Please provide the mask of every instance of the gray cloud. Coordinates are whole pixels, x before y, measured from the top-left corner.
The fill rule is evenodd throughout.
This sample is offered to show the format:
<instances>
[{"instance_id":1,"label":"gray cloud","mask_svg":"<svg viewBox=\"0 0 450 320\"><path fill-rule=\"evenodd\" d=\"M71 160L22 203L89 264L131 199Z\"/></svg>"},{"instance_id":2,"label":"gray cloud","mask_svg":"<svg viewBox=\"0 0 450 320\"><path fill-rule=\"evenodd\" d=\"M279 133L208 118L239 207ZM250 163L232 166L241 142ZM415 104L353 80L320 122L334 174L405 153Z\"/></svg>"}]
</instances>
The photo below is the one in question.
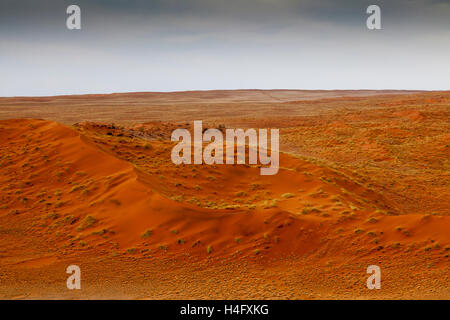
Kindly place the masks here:
<instances>
[{"instance_id":1,"label":"gray cloud","mask_svg":"<svg viewBox=\"0 0 450 320\"><path fill-rule=\"evenodd\" d=\"M95 0L62 1L40 0L3 0L0 4L0 67L5 75L0 81L0 95L45 95L49 94L157 90L165 91L193 89L238 88L392 88L431 89L448 89L450 69L450 0L400 0L394 1L338 0L159 0L155 1ZM368 31L365 26L365 8L375 2L382 8L383 31ZM65 28L66 7L73 3L80 5L82 12L82 31L70 31Z\"/></svg>"}]
</instances>

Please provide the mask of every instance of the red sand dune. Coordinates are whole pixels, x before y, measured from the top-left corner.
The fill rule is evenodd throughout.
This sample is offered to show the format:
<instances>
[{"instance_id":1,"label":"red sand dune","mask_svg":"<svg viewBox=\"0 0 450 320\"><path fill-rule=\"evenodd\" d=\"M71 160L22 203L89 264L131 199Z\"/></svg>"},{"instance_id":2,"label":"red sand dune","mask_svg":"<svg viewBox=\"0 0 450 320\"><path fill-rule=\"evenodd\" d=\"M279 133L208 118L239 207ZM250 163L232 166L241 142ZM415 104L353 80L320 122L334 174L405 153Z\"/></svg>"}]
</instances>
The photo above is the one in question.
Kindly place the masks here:
<instances>
[{"instance_id":1,"label":"red sand dune","mask_svg":"<svg viewBox=\"0 0 450 320\"><path fill-rule=\"evenodd\" d=\"M241 165L229 166L215 166L216 180L206 184L197 194L215 194L217 199L227 199L242 190L246 199L252 191L250 181L262 186L272 199L278 199L276 205L270 202L266 205L273 208L264 209L257 203L255 210L243 207L235 209L210 209L170 199L166 195L179 190L174 185L170 191L163 189L169 184L141 170L137 170L129 163L99 150L90 139L67 127L53 122L34 120L10 120L1 122L2 172L2 204L17 211L13 214L3 208L3 215L11 215L11 219L19 219L26 215L36 216L57 213L63 221L65 217L73 216L74 222L54 229L68 234L83 226L86 216L91 216L97 221L89 227L89 231L111 230L115 233L107 239L117 241L122 249L145 242L140 236L148 229L152 231L151 243L171 245L171 252L191 252L203 256L208 255L204 246L211 245L214 249L213 255L224 255L237 251L247 252L251 249L259 248L269 255L303 252L319 245L320 239L328 234L331 227L338 225L347 227L351 234L357 226L369 227L375 231L383 231L382 244L396 241L413 242L427 241L430 234L441 245L448 245L448 217L422 216L388 216L398 214L395 209L383 207L383 197L363 187L337 172L285 154L281 155L279 175L273 176L259 176L259 169ZM207 165L195 179L185 179L192 186L203 179L210 170ZM202 245L193 247L176 245L179 237L191 244L199 239ZM311 202L312 214L302 214L302 200ZM410 230L411 236L407 238L395 229L396 225ZM86 242L101 243L95 235L86 234ZM305 236L300 229L316 229L320 223L323 227ZM265 243L264 234L271 238L278 237L279 243ZM371 216L377 220L374 224L366 222ZM55 239L57 245L63 245L64 240ZM196 191L184 185L191 192L194 196ZM237 237L242 237L242 242L233 241ZM56 236L50 232L49 237Z\"/></svg>"},{"instance_id":2,"label":"red sand dune","mask_svg":"<svg viewBox=\"0 0 450 320\"><path fill-rule=\"evenodd\" d=\"M351 176L311 161L284 153L280 157L280 172L275 176L260 176L259 168L244 165L222 166L174 166L170 161L170 142L153 140L149 142L136 138L108 136L106 132L87 124L72 128L54 122L41 120L0 120L0 164L1 198L0 219L3 230L21 230L17 236L11 232L0 240L1 248L11 248L11 254L0 255L0 266L10 269L20 265L24 268L39 268L61 261L86 257L131 255L139 260L149 256L189 261L219 261L223 259L252 261L256 256L266 260L315 254L324 264L331 259L345 261L360 256L377 260L381 252L384 256L413 263L425 253L440 271L448 268L448 260L450 220L448 216L427 215L419 213L404 215L380 194L356 182ZM45 242L52 247L46 254L28 245L30 239ZM407 112L398 115L418 120L420 115ZM340 129L345 125L336 121L329 125Z\"/></svg>"}]
</instances>

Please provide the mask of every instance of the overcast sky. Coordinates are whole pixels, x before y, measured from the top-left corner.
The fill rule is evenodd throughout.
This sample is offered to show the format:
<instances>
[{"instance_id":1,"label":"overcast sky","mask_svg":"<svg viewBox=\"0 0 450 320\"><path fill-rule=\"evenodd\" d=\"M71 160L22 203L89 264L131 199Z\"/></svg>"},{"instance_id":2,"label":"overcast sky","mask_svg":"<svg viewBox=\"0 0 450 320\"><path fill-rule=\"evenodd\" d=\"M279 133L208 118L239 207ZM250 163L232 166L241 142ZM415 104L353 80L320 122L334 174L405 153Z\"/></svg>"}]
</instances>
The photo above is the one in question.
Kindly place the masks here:
<instances>
[{"instance_id":1,"label":"overcast sky","mask_svg":"<svg viewBox=\"0 0 450 320\"><path fill-rule=\"evenodd\" d=\"M384 1L344 0L72 0L0 0L0 96L23 96L144 91L165 91L254 88L267 89L279 88L292 89L450 89L450 0L390 0ZM66 25L66 9L71 3L81 6L82 30L67 30ZM366 26L366 9L371 3L381 6L382 30L368 30Z\"/></svg>"}]
</instances>

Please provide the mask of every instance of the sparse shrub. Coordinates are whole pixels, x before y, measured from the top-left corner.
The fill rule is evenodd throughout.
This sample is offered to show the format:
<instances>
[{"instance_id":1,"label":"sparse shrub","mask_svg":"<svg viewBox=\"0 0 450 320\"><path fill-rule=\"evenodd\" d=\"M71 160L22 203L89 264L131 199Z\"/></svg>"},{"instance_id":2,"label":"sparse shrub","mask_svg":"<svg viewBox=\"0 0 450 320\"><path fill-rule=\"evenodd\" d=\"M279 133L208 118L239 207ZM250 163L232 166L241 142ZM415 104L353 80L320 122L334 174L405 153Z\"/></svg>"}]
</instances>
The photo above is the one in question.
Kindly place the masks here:
<instances>
[{"instance_id":1,"label":"sparse shrub","mask_svg":"<svg viewBox=\"0 0 450 320\"><path fill-rule=\"evenodd\" d=\"M188 202L195 204L199 206L201 206L201 201L196 197L192 197Z\"/></svg>"},{"instance_id":2,"label":"sparse shrub","mask_svg":"<svg viewBox=\"0 0 450 320\"><path fill-rule=\"evenodd\" d=\"M171 197L171 200L178 202L181 202L184 198L184 196L182 195L179 195Z\"/></svg>"},{"instance_id":3,"label":"sparse shrub","mask_svg":"<svg viewBox=\"0 0 450 320\"><path fill-rule=\"evenodd\" d=\"M251 185L251 189L254 190L260 190L264 189L263 185L259 183L252 183Z\"/></svg>"},{"instance_id":4,"label":"sparse shrub","mask_svg":"<svg viewBox=\"0 0 450 320\"><path fill-rule=\"evenodd\" d=\"M81 231L90 227L97 221L95 218L89 215L87 216L86 216L82 223L77 229L79 231Z\"/></svg>"},{"instance_id":5,"label":"sparse shrub","mask_svg":"<svg viewBox=\"0 0 450 320\"><path fill-rule=\"evenodd\" d=\"M148 229L141 235L141 238L147 238L152 235L152 231Z\"/></svg>"},{"instance_id":6,"label":"sparse shrub","mask_svg":"<svg viewBox=\"0 0 450 320\"><path fill-rule=\"evenodd\" d=\"M128 248L127 251L129 254L133 254L136 253L136 248L132 247L134 248Z\"/></svg>"},{"instance_id":7,"label":"sparse shrub","mask_svg":"<svg viewBox=\"0 0 450 320\"><path fill-rule=\"evenodd\" d=\"M309 214L310 213L319 213L323 212L319 209L314 207L306 207L302 209L302 214L305 215Z\"/></svg>"},{"instance_id":8,"label":"sparse shrub","mask_svg":"<svg viewBox=\"0 0 450 320\"><path fill-rule=\"evenodd\" d=\"M74 215L68 215L70 216L66 216L64 219L65 224L66 223L71 224L75 223L78 219L73 216Z\"/></svg>"},{"instance_id":9,"label":"sparse shrub","mask_svg":"<svg viewBox=\"0 0 450 320\"><path fill-rule=\"evenodd\" d=\"M320 176L320 180L326 183L330 183L333 181L331 179L324 176L322 176L321 178Z\"/></svg>"},{"instance_id":10,"label":"sparse shrub","mask_svg":"<svg viewBox=\"0 0 450 320\"><path fill-rule=\"evenodd\" d=\"M105 229L100 229L102 230L92 232L92 235L103 235L107 233L107 230Z\"/></svg>"},{"instance_id":11,"label":"sparse shrub","mask_svg":"<svg viewBox=\"0 0 450 320\"><path fill-rule=\"evenodd\" d=\"M282 197L286 199L293 198L295 195L291 193L285 193L281 195L283 196Z\"/></svg>"},{"instance_id":12,"label":"sparse shrub","mask_svg":"<svg viewBox=\"0 0 450 320\"><path fill-rule=\"evenodd\" d=\"M59 218L59 215L56 213L51 213L47 215L46 218L49 219L55 220Z\"/></svg>"},{"instance_id":13,"label":"sparse shrub","mask_svg":"<svg viewBox=\"0 0 450 320\"><path fill-rule=\"evenodd\" d=\"M264 209L267 209L277 207L278 203L279 200L277 199L273 199L273 200L269 202L269 200L265 200L264 203Z\"/></svg>"},{"instance_id":14,"label":"sparse shrub","mask_svg":"<svg viewBox=\"0 0 450 320\"><path fill-rule=\"evenodd\" d=\"M310 213L310 209L308 208L303 208L301 214L306 215Z\"/></svg>"},{"instance_id":15,"label":"sparse shrub","mask_svg":"<svg viewBox=\"0 0 450 320\"><path fill-rule=\"evenodd\" d=\"M71 188L70 193L86 188L85 187L84 185L83 185L75 185Z\"/></svg>"}]
</instances>

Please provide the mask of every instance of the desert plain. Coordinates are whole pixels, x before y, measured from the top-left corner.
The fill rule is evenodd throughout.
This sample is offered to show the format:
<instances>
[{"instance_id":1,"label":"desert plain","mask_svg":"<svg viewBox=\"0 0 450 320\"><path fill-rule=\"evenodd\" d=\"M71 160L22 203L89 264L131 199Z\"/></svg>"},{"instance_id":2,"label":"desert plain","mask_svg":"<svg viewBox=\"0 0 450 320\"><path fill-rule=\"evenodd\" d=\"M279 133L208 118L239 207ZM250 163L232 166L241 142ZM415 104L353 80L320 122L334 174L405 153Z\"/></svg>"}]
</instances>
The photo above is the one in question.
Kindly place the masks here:
<instances>
[{"instance_id":1,"label":"desert plain","mask_svg":"<svg viewBox=\"0 0 450 320\"><path fill-rule=\"evenodd\" d=\"M0 98L0 299L450 299L450 207L450 91L372 91L231 90L160 93L133 93L73 96ZM207 128L276 128L280 130L280 170L275 176L262 176L256 165L174 165L171 160L171 132L177 128L191 128L194 120L201 120ZM66 267L74 264L81 268L82 290L68 290ZM381 270L381 290L369 290L366 285L368 265L378 265Z\"/></svg>"}]
</instances>

